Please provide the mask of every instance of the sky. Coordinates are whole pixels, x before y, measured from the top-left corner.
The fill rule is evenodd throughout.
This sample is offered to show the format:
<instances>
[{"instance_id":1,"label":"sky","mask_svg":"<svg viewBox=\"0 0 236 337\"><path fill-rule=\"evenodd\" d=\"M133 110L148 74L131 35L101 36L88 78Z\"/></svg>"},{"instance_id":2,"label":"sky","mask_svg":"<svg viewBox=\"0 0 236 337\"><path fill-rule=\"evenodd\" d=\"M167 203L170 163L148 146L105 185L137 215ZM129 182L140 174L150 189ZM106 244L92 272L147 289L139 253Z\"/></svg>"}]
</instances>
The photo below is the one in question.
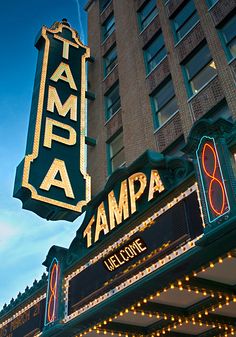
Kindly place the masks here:
<instances>
[{"instance_id":1,"label":"sky","mask_svg":"<svg viewBox=\"0 0 236 337\"><path fill-rule=\"evenodd\" d=\"M30 287L35 279L40 279L45 268L42 263L45 259L48 251L52 245L68 247L81 223L83 215L72 223L64 221L47 221L28 211L22 209L20 200L12 197L16 168L23 158L25 153L27 132L33 87L37 57L37 50L34 46L35 38L43 24L49 27L56 21L61 21L64 17L79 32L82 42L86 44L86 13L83 9L87 1L83 0L9 0L0 2L1 24L1 31L0 64L1 68L0 85L0 311L4 303L9 303L12 297L16 297L19 291L23 293L26 286Z\"/></svg>"}]
</instances>

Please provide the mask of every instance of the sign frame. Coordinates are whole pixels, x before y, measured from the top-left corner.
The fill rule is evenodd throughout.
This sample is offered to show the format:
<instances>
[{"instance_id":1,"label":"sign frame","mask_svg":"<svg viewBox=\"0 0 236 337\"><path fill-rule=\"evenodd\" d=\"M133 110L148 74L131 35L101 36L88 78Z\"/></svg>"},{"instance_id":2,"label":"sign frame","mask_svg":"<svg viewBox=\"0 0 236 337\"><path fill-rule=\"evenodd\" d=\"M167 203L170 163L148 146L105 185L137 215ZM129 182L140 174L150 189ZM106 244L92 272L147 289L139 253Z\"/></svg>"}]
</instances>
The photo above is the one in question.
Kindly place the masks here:
<instances>
[{"instance_id":1,"label":"sign frame","mask_svg":"<svg viewBox=\"0 0 236 337\"><path fill-rule=\"evenodd\" d=\"M86 171L85 148L85 136L86 118L85 113L86 75L85 62L90 56L90 50L87 46L83 45L79 38L77 31L70 27L67 21L56 22L50 29L43 25L40 36L36 43L36 47L38 48L42 40L44 40L44 46L42 62L40 72L40 77L39 90L34 88L33 101L37 101L35 106L32 105L28 134L26 155L17 168L14 190L13 196L20 199L23 204L23 208L33 211L40 216L49 220L65 220L72 221L78 217L82 212L83 207L91 200L91 178ZM80 103L78 115L79 119L80 129L76 136L79 137L80 154L78 162L78 172L80 172L85 185L84 189L85 193L84 197L74 205L69 203L39 194L39 193L30 181L30 174L31 164L38 158L40 150L40 141L42 125L42 121L44 110L47 74L47 70L50 48L50 40L47 34L50 33L54 35L61 34L63 30L69 30L74 41L74 45L83 48L85 51L81 58L81 69L80 90L77 95L80 95ZM66 48L62 37L58 35L63 45L63 56ZM69 53L69 47L67 44L67 56ZM35 86L37 88L37 77ZM38 63L37 72L40 66ZM34 110L37 110L35 114Z\"/></svg>"}]
</instances>

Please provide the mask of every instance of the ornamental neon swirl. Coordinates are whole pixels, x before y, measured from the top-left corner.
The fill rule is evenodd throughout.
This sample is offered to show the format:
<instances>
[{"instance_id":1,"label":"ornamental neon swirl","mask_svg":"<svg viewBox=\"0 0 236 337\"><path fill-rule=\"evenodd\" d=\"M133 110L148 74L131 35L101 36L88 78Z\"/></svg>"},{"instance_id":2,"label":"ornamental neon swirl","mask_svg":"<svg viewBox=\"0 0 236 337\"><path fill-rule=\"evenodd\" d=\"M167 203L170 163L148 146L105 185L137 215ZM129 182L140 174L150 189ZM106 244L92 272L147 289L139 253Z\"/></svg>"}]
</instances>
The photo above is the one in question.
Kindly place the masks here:
<instances>
[{"instance_id":1,"label":"ornamental neon swirl","mask_svg":"<svg viewBox=\"0 0 236 337\"><path fill-rule=\"evenodd\" d=\"M228 198L227 191L224 178L221 167L221 163L218 156L217 147L214 138L206 136L203 136L200 141L198 147L196 151L196 156L200 178L200 182L201 188L204 198L202 201L205 205L207 219L210 223L216 220L230 211L230 206Z\"/></svg>"},{"instance_id":2,"label":"ornamental neon swirl","mask_svg":"<svg viewBox=\"0 0 236 337\"><path fill-rule=\"evenodd\" d=\"M202 166L206 176L210 178L210 182L208 190L208 194L210 206L212 211L216 214L218 215L222 215L224 211L225 207L225 203L226 199L225 195L225 191L223 183L215 176L217 167L217 160L216 153L214 147L210 145L212 144L206 143L205 143L203 147L202 154ZM219 210L214 204L214 202L212 196L213 183L217 183L219 185L222 195L222 200L221 207ZM205 154L207 150L210 150L213 155L214 159L214 165L212 173L209 172L206 167L205 158Z\"/></svg>"},{"instance_id":3,"label":"ornamental neon swirl","mask_svg":"<svg viewBox=\"0 0 236 337\"><path fill-rule=\"evenodd\" d=\"M57 314L58 294L59 274L59 264L56 258L54 258L51 264L49 274L48 283L47 296L47 300L45 318L45 325L46 325L53 322L57 319Z\"/></svg>"}]
</instances>

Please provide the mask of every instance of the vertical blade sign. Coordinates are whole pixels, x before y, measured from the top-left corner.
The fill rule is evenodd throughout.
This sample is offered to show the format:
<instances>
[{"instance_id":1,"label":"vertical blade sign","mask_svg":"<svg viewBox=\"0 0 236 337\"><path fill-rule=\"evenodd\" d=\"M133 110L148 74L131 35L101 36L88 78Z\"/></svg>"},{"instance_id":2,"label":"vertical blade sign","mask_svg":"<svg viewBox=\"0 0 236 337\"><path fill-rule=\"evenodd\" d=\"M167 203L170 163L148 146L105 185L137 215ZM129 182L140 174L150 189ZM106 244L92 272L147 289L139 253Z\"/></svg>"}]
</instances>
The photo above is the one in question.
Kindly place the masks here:
<instances>
[{"instance_id":1,"label":"vertical blade sign","mask_svg":"<svg viewBox=\"0 0 236 337\"><path fill-rule=\"evenodd\" d=\"M57 22L50 28L43 27L39 38L35 44L39 52L28 134L26 156L17 168L14 191L14 196L21 200L24 208L32 211L40 216L49 220L65 220L72 221L82 213L82 207L86 205L90 199L90 178L85 169L85 62L89 56L89 49L81 43L76 31L70 27L65 19L61 23Z\"/></svg>"},{"instance_id":2,"label":"vertical blade sign","mask_svg":"<svg viewBox=\"0 0 236 337\"><path fill-rule=\"evenodd\" d=\"M216 144L214 138L203 136L196 152L199 173L200 175L202 188L208 220L210 223L216 220L230 211L230 207L226 188L223 175L219 158Z\"/></svg>"}]
</instances>

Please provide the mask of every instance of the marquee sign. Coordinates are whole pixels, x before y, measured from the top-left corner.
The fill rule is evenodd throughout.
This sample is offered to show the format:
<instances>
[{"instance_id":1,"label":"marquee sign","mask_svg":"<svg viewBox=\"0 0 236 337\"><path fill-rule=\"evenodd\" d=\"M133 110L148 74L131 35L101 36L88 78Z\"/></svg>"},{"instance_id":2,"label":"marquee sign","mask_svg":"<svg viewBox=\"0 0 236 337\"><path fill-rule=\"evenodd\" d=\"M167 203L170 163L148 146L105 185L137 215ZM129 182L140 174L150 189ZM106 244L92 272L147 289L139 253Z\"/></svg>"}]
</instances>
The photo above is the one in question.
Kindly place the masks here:
<instances>
[{"instance_id":1,"label":"marquee sign","mask_svg":"<svg viewBox=\"0 0 236 337\"><path fill-rule=\"evenodd\" d=\"M125 220L131 217L135 213L137 212L139 199L142 197L142 201L146 203L151 201L165 189L157 169L152 169L147 175L143 172L137 172L131 175L126 179L122 180L118 185L116 191L112 189L104 200L99 204L84 231L83 236L86 241L86 244L88 248L99 240L102 235L106 235ZM147 200L144 200L145 196Z\"/></svg>"},{"instance_id":2,"label":"marquee sign","mask_svg":"<svg viewBox=\"0 0 236 337\"><path fill-rule=\"evenodd\" d=\"M172 253L176 247L180 247L187 242L190 242L200 236L203 232L203 228L201 212L198 200L197 187L193 186L152 215L149 222L144 220L142 224L137 223L122 237L118 236L117 242L111 241L110 246L106 248L83 265L74 273L69 277L67 282L68 304L68 316L74 312L78 312L95 298L106 298L105 293L111 296L121 289L120 284L126 280L131 278L144 270L153 270L151 266L156 261L160 261L168 254Z\"/></svg>"},{"instance_id":3,"label":"marquee sign","mask_svg":"<svg viewBox=\"0 0 236 337\"><path fill-rule=\"evenodd\" d=\"M81 43L76 31L70 27L66 20L61 23L56 23L50 28L43 27L36 46L39 51L38 62L35 81L27 143L26 156L17 169L14 192L14 196L21 200L24 208L32 211L44 218L51 220L62 219L72 221L82 212L82 208L90 199L90 178L86 172L85 165L85 62L89 55L89 49Z\"/></svg>"},{"instance_id":4,"label":"marquee sign","mask_svg":"<svg viewBox=\"0 0 236 337\"><path fill-rule=\"evenodd\" d=\"M230 211L230 207L227 193L223 175L219 158L216 144L214 138L204 136L201 140L197 149L196 155L200 177L201 179L202 189L206 206L207 214L209 222L213 222Z\"/></svg>"},{"instance_id":5,"label":"marquee sign","mask_svg":"<svg viewBox=\"0 0 236 337\"><path fill-rule=\"evenodd\" d=\"M44 315L45 309L45 297L39 301L26 310L22 310L23 312L15 317L8 323L2 326L0 325L0 337L20 337L18 336L32 337L41 332L43 328Z\"/></svg>"}]
</instances>

